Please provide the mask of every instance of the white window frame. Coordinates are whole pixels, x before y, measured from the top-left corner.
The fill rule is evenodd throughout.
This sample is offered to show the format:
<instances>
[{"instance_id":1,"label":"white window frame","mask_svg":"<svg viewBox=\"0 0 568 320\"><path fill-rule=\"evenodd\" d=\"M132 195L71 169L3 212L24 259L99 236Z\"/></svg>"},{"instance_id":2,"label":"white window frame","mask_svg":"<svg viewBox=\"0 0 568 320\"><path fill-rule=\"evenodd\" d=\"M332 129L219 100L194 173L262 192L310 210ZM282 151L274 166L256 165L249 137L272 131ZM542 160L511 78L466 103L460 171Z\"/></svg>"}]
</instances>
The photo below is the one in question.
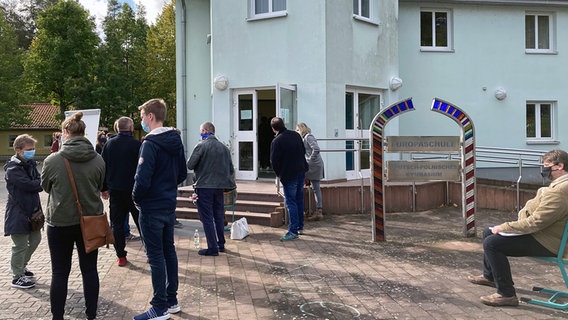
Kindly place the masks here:
<instances>
[{"instance_id":1,"label":"white window frame","mask_svg":"<svg viewBox=\"0 0 568 320\"><path fill-rule=\"evenodd\" d=\"M273 0L263 0L268 2L268 12L262 13L257 14L255 9L256 3L255 5L255 0L249 0L249 16L247 20L248 21L252 21L257 20L274 18L287 16L288 5L287 1L289 0L284 0L286 9L278 11L273 11L273 9L272 4Z\"/></svg>"},{"instance_id":2,"label":"white window frame","mask_svg":"<svg viewBox=\"0 0 568 320\"><path fill-rule=\"evenodd\" d=\"M527 144L556 144L559 142L556 140L557 132L557 105L556 101L532 100L528 100L525 104L525 112L528 105L533 103L535 106L534 114L535 118L535 137L530 137L526 136L526 128L525 131L525 136ZM542 132L541 125L540 108L542 104L546 104L550 105L550 122L551 137L541 137ZM525 114L525 128L528 123L528 120Z\"/></svg>"},{"instance_id":3,"label":"white window frame","mask_svg":"<svg viewBox=\"0 0 568 320\"><path fill-rule=\"evenodd\" d=\"M530 54L531 53L535 53L540 54L545 53L556 53L555 48L555 20L555 16L553 13L543 12L525 12L525 38L526 40L526 16L535 16L535 30L533 30L535 39L534 38L535 48L527 48L527 44L525 40L525 52ZM538 21L539 17L548 17L549 22L548 29L548 38L549 48L544 48L542 49L538 48Z\"/></svg>"},{"instance_id":4,"label":"white window frame","mask_svg":"<svg viewBox=\"0 0 568 320\"><path fill-rule=\"evenodd\" d=\"M376 0L354 0L354 2L356 1L358 5L357 6L357 12L355 7L353 7L353 17L354 19L369 23L378 26L379 24L377 20L376 14L375 12L377 4L376 5ZM362 5L363 1L367 1L369 5L369 17L362 15Z\"/></svg>"},{"instance_id":5,"label":"white window frame","mask_svg":"<svg viewBox=\"0 0 568 320\"><path fill-rule=\"evenodd\" d=\"M419 27L419 32L420 50L423 51L453 52L453 13L451 9L443 8L421 8L420 13L420 20L423 12L430 12L433 14L432 25L432 46L421 46L422 38L421 21L419 21L420 29ZM436 36L435 23L435 14L440 12L446 13L447 19L446 23L447 27L447 32L446 36L447 38L447 42L446 46L436 46L436 41L435 34Z\"/></svg>"}]
</instances>

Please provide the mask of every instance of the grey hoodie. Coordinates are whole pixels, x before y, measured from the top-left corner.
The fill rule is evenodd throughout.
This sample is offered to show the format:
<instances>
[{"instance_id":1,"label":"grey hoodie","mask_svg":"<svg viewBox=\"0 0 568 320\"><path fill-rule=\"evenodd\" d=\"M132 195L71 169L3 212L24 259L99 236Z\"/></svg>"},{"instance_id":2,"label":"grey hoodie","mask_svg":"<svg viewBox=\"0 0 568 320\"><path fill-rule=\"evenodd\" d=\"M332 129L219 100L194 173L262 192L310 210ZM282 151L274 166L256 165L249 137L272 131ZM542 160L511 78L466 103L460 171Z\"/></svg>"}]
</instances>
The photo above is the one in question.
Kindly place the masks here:
<instances>
[{"instance_id":1,"label":"grey hoodie","mask_svg":"<svg viewBox=\"0 0 568 320\"><path fill-rule=\"evenodd\" d=\"M44 161L41 177L43 189L49 194L46 216L47 223L54 226L68 226L80 224L79 214L75 202L75 198L64 161L64 157L69 160L84 215L97 215L102 213L104 209L100 194L103 187L105 175L105 163L101 156L97 154L89 140L82 136L67 139L63 144L59 152L50 154Z\"/></svg>"}]
</instances>

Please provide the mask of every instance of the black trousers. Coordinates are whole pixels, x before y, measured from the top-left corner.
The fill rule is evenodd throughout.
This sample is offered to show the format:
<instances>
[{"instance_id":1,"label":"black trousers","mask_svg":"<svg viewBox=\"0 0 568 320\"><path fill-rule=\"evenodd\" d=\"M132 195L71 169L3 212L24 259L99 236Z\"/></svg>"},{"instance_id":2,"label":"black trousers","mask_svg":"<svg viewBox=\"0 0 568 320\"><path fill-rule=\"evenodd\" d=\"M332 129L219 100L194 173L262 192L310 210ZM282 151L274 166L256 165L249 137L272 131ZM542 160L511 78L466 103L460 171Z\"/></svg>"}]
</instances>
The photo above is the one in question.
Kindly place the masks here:
<instances>
[{"instance_id":1,"label":"black trousers","mask_svg":"<svg viewBox=\"0 0 568 320\"><path fill-rule=\"evenodd\" d=\"M127 192L114 190L110 190L110 215L111 225L115 241L114 246L117 257L126 257L127 253L125 250L126 241L125 240L124 226L126 218L130 211L140 235L139 218L139 212L132 199L131 192Z\"/></svg>"},{"instance_id":2,"label":"black trousers","mask_svg":"<svg viewBox=\"0 0 568 320\"><path fill-rule=\"evenodd\" d=\"M52 277L50 289L50 297L51 309L53 320L64 320L65 305L67 297L69 275L71 270L73 249L76 245L83 284L83 289L85 301L87 319L92 319L96 318L99 292L99 278L97 268L98 249L88 254L85 252L80 225L64 227L47 226L47 235L52 267Z\"/></svg>"}]
</instances>

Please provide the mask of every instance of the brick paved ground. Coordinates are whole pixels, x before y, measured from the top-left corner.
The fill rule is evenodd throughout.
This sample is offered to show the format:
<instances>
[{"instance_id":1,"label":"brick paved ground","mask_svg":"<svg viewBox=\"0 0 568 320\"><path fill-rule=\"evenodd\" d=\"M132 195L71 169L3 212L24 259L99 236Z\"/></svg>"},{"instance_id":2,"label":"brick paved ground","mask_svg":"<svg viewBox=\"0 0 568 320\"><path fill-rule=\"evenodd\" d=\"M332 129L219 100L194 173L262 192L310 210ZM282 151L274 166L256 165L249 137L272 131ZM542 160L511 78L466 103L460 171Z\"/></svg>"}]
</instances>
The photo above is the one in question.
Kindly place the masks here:
<instances>
[{"instance_id":1,"label":"brick paved ground","mask_svg":"<svg viewBox=\"0 0 568 320\"><path fill-rule=\"evenodd\" d=\"M461 210L455 208L442 208L437 210L415 213L387 213L387 242L371 243L370 217L358 214L326 216L325 220L306 224L306 234L301 239L285 243L278 241L285 229L251 225L252 234L243 241L227 240L227 252L217 257L200 257L192 245L192 234L199 222L183 221L185 228L176 230L176 243L178 251L180 283L179 296L182 311L171 319L394 319L551 319L568 318L568 313L522 304L516 308L495 308L482 305L478 296L493 293L492 288L473 285L464 280L468 274L479 274L481 266L480 227L477 238L462 238ZM139 240L128 243L130 265L123 268L116 267L113 250L101 249L99 253L99 272L101 280L99 319L128 319L148 308L152 290L148 265ZM50 319L49 302L50 262L45 236L29 267L38 275L37 288L25 290L11 288L8 270L11 242L9 237L0 237L0 273L5 274L0 279L0 319ZM511 262L519 296L536 296L531 290L533 284L560 289L564 287L560 273L553 265L526 258L512 258ZM66 319L85 319L81 279L75 256L70 280ZM478 227L513 218L514 214L492 211L478 211ZM3 189L0 193L0 203L5 203L2 199Z\"/></svg>"}]
</instances>

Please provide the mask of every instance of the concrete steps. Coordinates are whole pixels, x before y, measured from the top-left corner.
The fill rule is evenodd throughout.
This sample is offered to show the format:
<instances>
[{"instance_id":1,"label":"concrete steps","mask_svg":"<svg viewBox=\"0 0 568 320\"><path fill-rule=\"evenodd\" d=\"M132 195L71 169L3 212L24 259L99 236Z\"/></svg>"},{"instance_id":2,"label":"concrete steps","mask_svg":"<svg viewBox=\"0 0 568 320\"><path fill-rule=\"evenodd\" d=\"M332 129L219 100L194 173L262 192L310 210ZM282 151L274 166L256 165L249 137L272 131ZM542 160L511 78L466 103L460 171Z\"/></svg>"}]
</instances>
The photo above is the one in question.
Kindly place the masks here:
<instances>
[{"instance_id":1,"label":"concrete steps","mask_svg":"<svg viewBox=\"0 0 568 320\"><path fill-rule=\"evenodd\" d=\"M271 188L262 188L262 186L253 188L237 188L237 194L235 204L231 206L231 198L226 197L225 207L227 220L232 222L234 213L234 219L237 220L245 216L248 223L275 227L281 226L284 222L284 210L283 199ZM194 192L191 186L178 188L176 216L182 219L199 219L198 212L196 206L189 198Z\"/></svg>"}]
</instances>

